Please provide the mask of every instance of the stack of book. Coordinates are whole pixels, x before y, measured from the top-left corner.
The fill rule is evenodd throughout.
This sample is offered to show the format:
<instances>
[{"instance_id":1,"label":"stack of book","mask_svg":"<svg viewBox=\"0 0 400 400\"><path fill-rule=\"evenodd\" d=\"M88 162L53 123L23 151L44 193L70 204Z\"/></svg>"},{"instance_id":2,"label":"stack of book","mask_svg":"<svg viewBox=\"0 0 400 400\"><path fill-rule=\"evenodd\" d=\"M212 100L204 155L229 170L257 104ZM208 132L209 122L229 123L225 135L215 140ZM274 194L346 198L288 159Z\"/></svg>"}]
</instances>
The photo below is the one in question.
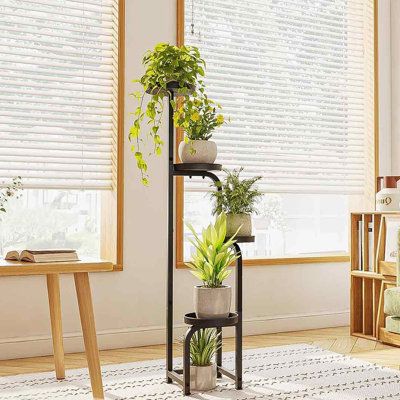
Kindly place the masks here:
<instances>
[{"instance_id":1,"label":"stack of book","mask_svg":"<svg viewBox=\"0 0 400 400\"><path fill-rule=\"evenodd\" d=\"M79 259L76 250L68 249L52 249L50 250L25 250L19 251L15 250L7 252L5 259L12 261L23 261L36 263L55 262L64 262L79 261Z\"/></svg>"}]
</instances>

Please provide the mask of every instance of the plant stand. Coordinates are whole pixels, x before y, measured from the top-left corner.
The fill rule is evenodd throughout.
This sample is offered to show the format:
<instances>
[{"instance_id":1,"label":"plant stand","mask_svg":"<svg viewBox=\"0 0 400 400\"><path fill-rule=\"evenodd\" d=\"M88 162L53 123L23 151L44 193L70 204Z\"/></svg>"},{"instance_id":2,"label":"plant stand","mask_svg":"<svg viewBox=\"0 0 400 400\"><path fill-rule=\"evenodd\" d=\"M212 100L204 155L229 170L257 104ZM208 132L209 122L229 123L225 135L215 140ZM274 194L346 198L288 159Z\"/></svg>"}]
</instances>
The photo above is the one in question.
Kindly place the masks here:
<instances>
[{"instance_id":1,"label":"plant stand","mask_svg":"<svg viewBox=\"0 0 400 400\"><path fill-rule=\"evenodd\" d=\"M254 236L246 237L237 237L233 247L239 257L236 262L236 312L231 313L227 318L215 319L202 319L196 318L195 312L184 315L184 322L189 326L185 336L183 350L183 369L173 369L173 324L174 262L174 224L175 220L174 209L174 176L186 176L190 177L197 176L206 177L218 183L219 179L212 171L222 170L221 164L174 164L174 155L175 141L173 115L173 108L169 102L169 127L168 194L168 259L167 282L167 336L166 359L166 375L167 383L176 382L182 386L184 395L190 395L190 340L195 332L204 328L216 328L221 334L220 338L222 342L222 327L235 326L235 371L229 371L222 366L222 347L216 353L217 377L227 376L235 381L236 389L242 389L242 265L242 254L238 243L254 242ZM171 101L174 97L175 87L168 86Z\"/></svg>"}]
</instances>

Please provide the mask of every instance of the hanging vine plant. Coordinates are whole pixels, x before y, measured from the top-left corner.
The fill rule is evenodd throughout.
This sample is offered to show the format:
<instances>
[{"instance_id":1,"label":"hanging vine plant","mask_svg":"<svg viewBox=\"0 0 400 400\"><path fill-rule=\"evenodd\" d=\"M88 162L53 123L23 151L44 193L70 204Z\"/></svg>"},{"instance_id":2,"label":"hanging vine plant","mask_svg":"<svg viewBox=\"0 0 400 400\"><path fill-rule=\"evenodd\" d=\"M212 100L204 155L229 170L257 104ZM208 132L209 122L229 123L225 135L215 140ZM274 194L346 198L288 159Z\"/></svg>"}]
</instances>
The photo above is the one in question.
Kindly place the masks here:
<instances>
[{"instance_id":1,"label":"hanging vine plant","mask_svg":"<svg viewBox=\"0 0 400 400\"><path fill-rule=\"evenodd\" d=\"M134 112L134 120L129 133L129 139L132 143L131 150L135 155L137 166L141 173L141 180L144 185L149 185L148 165L141 149L148 139L152 142L153 149L148 155L161 155L164 142L159 131L163 120L164 100L166 95L174 108L176 105L169 94L172 86L176 96L186 96L196 88L203 90L203 81L205 62L201 57L198 48L189 46L178 47L167 43L158 43L155 48L144 55L142 62L146 69L142 77L134 81L141 84L143 90L132 93L139 103ZM145 101L149 95L149 101Z\"/></svg>"}]
</instances>

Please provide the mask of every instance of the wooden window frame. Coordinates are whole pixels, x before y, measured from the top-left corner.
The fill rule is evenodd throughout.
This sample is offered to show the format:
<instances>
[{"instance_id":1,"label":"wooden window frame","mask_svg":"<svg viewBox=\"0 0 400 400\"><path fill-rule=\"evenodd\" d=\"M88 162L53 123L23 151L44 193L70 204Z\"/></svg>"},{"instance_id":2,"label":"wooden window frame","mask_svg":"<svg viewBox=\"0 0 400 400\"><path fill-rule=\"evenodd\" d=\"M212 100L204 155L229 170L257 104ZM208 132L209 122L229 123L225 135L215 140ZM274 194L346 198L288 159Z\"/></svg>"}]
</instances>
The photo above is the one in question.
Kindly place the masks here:
<instances>
[{"instance_id":1,"label":"wooden window frame","mask_svg":"<svg viewBox=\"0 0 400 400\"><path fill-rule=\"evenodd\" d=\"M350 252L349 254L339 255L296 257L267 258L257 259L245 259L243 262L245 266L262 266L321 263L327 263L350 262ZM379 173L379 142L378 137L379 129L378 98L378 32L377 28L378 14L377 0L374 0L374 143L375 147L374 152L375 179ZM175 198L176 202L176 268L187 268L184 258L183 238L184 232L183 217L184 219L184 184L183 177L177 177ZM184 14L185 0L177 0L177 34L176 39L178 47L184 45ZM176 149L175 154L177 154L177 150L180 142L183 138L183 133L181 129L176 129Z\"/></svg>"},{"instance_id":2,"label":"wooden window frame","mask_svg":"<svg viewBox=\"0 0 400 400\"><path fill-rule=\"evenodd\" d=\"M113 271L123 271L123 233L124 201L124 109L125 103L124 99L125 93L125 0L118 0L118 78L117 115L115 116L117 123L117 137L114 145L113 164L114 168L113 187L112 191L105 192L101 201L101 231L100 240L101 258L113 262Z\"/></svg>"}]
</instances>

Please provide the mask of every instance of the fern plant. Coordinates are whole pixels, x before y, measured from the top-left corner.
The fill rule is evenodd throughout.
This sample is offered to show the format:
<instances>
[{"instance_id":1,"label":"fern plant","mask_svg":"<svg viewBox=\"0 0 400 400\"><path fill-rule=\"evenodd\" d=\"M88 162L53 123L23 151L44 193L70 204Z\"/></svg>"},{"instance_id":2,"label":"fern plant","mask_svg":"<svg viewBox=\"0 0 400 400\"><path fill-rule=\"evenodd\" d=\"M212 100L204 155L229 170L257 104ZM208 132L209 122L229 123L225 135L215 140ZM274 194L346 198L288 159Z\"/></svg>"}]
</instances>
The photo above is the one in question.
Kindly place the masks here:
<instances>
[{"instance_id":1,"label":"fern plant","mask_svg":"<svg viewBox=\"0 0 400 400\"><path fill-rule=\"evenodd\" d=\"M208 366L212 364L212 361L216 353L221 347L221 334L217 333L216 329L212 328L199 329L201 330L196 331L192 337L190 344L190 354L191 364L194 366Z\"/></svg>"},{"instance_id":2,"label":"fern plant","mask_svg":"<svg viewBox=\"0 0 400 400\"><path fill-rule=\"evenodd\" d=\"M234 238L236 234L231 237L226 241L226 215L222 212L216 219L215 224L210 224L207 228L203 229L201 237L199 237L191 224L186 224L194 236L190 241L197 250L192 256L192 260L188 263L191 269L191 273L203 282L204 286L210 288L214 288L221 287L225 279L229 276L231 272L228 268L230 264L238 258L235 252L231 247L235 242Z\"/></svg>"},{"instance_id":3,"label":"fern plant","mask_svg":"<svg viewBox=\"0 0 400 400\"><path fill-rule=\"evenodd\" d=\"M224 169L226 176L222 182L216 182L214 185L221 188L221 190L211 192L210 195L214 201L213 214L219 214L223 212L227 214L248 214L257 213L256 204L263 194L253 185L263 177L257 176L252 178L242 179L240 178L240 174L243 170L243 166L242 168L232 170Z\"/></svg>"}]
</instances>

